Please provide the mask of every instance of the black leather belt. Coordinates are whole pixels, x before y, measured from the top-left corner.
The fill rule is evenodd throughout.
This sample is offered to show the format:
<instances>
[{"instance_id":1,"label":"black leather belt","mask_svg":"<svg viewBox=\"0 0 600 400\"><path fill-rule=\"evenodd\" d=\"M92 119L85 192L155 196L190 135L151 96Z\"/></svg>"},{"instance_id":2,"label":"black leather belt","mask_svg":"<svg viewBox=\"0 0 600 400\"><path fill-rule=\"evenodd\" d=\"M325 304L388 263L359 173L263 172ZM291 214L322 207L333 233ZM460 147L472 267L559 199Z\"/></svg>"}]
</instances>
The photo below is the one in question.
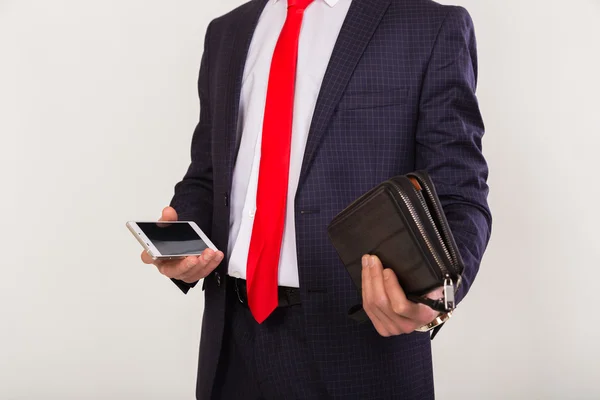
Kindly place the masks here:
<instances>
[{"instance_id":1,"label":"black leather belt","mask_svg":"<svg viewBox=\"0 0 600 400\"><path fill-rule=\"evenodd\" d=\"M278 286L278 300L279 302L278 307L288 307L301 304L300 294L300 290L297 288ZM233 287L240 303L247 305L248 304L247 293L246 280L227 276L229 287Z\"/></svg>"}]
</instances>

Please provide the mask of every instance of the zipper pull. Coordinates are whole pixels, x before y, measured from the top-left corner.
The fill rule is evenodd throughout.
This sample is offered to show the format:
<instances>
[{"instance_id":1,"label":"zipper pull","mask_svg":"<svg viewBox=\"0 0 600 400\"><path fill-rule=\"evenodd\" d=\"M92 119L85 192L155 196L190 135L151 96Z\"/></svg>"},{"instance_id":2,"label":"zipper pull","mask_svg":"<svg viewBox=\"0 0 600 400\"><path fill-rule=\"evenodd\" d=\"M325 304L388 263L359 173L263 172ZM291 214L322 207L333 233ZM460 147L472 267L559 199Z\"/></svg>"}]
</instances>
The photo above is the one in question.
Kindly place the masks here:
<instances>
[{"instance_id":1,"label":"zipper pull","mask_svg":"<svg viewBox=\"0 0 600 400\"><path fill-rule=\"evenodd\" d=\"M455 307L455 289L453 281L447 276L444 282L444 304L447 311L452 311Z\"/></svg>"}]
</instances>

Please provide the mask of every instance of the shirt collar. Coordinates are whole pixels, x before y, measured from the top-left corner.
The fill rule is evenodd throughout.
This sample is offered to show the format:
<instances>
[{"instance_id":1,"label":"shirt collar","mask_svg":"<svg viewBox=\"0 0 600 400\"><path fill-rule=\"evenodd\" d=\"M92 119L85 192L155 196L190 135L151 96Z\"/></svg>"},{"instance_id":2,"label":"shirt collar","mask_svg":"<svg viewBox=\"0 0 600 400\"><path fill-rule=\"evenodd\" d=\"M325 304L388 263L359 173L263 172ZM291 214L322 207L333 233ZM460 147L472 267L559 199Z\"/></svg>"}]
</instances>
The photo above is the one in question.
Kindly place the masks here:
<instances>
[{"instance_id":1,"label":"shirt collar","mask_svg":"<svg viewBox=\"0 0 600 400\"><path fill-rule=\"evenodd\" d=\"M338 0L323 0L325 3L331 7L333 7L340 1ZM276 3L281 0L270 0L273 1L275 3ZM315 0L317 1L319 0Z\"/></svg>"}]
</instances>

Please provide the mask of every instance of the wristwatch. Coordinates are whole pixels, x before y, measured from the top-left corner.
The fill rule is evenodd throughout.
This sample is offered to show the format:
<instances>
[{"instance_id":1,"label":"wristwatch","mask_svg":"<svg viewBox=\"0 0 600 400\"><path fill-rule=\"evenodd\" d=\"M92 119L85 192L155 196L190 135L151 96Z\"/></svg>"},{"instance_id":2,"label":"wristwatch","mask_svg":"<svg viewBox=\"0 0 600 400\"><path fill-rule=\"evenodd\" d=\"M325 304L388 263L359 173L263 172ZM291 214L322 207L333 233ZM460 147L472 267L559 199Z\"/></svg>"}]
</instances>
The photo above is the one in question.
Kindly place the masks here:
<instances>
[{"instance_id":1,"label":"wristwatch","mask_svg":"<svg viewBox=\"0 0 600 400\"><path fill-rule=\"evenodd\" d=\"M416 329L416 331L421 332L427 332L434 329L439 326L440 326L446 322L451 318L453 311L450 311L446 313L441 313L431 322Z\"/></svg>"}]
</instances>

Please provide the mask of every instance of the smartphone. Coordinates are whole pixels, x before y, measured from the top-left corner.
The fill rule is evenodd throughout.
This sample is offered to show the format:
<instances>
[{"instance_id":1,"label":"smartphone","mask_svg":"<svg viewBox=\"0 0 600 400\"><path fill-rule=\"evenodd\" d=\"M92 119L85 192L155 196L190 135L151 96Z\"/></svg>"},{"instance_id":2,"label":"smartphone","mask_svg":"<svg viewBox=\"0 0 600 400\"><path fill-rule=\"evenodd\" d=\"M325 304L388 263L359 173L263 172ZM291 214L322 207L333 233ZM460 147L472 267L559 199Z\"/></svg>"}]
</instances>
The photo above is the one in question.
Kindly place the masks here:
<instances>
[{"instance_id":1,"label":"smartphone","mask_svg":"<svg viewBox=\"0 0 600 400\"><path fill-rule=\"evenodd\" d=\"M191 221L161 222L145 222L129 221L125 225L154 260L163 259L174 259L200 255L206 248L210 248L216 252L217 249L195 222Z\"/></svg>"}]
</instances>

